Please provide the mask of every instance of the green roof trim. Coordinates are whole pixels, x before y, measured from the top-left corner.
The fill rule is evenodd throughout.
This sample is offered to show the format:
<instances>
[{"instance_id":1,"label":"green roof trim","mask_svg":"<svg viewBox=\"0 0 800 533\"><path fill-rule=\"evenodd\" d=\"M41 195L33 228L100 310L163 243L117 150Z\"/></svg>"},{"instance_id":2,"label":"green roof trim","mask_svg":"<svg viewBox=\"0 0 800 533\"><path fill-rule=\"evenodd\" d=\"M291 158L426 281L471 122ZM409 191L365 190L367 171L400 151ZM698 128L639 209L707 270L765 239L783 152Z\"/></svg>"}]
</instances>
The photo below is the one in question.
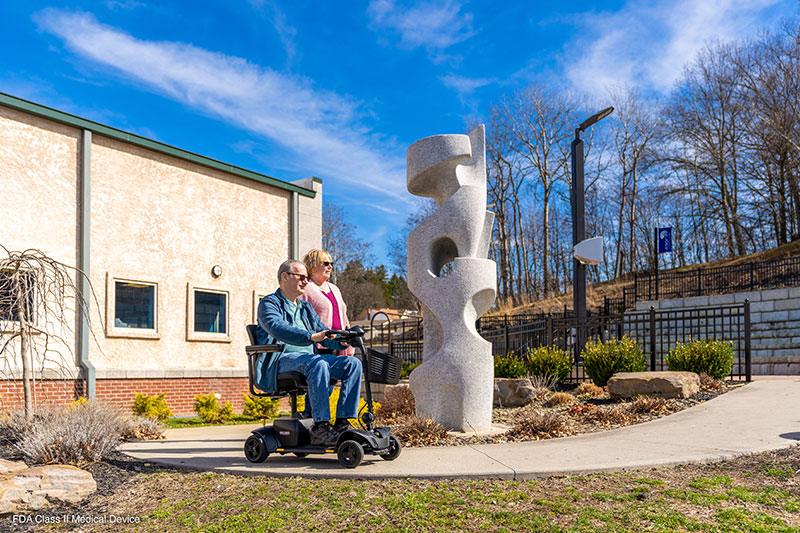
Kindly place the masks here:
<instances>
[{"instance_id":1,"label":"green roof trim","mask_svg":"<svg viewBox=\"0 0 800 533\"><path fill-rule=\"evenodd\" d=\"M0 104L15 110L24 112L76 128L88 130L96 134L100 135L207 167L258 182L301 194L312 198L316 197L316 192L272 177L229 164L143 137L38 104L0 92ZM315 181L322 182L317 177Z\"/></svg>"}]
</instances>

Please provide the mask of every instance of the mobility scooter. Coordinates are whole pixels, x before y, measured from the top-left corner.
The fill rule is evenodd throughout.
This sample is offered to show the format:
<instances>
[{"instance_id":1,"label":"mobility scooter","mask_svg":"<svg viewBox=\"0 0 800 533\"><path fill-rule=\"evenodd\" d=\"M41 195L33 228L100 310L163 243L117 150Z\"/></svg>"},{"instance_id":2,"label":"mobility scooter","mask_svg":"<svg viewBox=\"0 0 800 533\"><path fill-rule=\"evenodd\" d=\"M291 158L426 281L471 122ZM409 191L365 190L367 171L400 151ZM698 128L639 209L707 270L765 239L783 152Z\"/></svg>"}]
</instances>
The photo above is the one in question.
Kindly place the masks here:
<instances>
[{"instance_id":1,"label":"mobility scooter","mask_svg":"<svg viewBox=\"0 0 800 533\"><path fill-rule=\"evenodd\" d=\"M378 455L386 460L395 460L401 454L401 445L398 439L392 435L389 427L373 428L374 416L370 382L396 384L399 380L402 361L398 358L365 347L363 342L364 330L357 325L346 330L331 330L338 340L345 342L360 350L366 394L366 412L359 414L359 423L363 429L350 429L342 433L334 447L310 445L310 430L314 419L304 418L297 411L297 395L307 392L307 383L304 375L298 372L278 373L276 394L266 394L257 389L254 382L256 358L259 354L281 352L283 345L257 345L256 325L248 325L247 330L252 344L247 347L250 392L255 396L276 398L290 394L292 415L276 418L271 426L267 426L254 430L245 442L244 449L245 457L252 463L262 463L271 453L292 453L300 458L312 454L336 454L341 465L348 468L356 468L362 461L365 454ZM332 379L331 386L337 381Z\"/></svg>"}]
</instances>

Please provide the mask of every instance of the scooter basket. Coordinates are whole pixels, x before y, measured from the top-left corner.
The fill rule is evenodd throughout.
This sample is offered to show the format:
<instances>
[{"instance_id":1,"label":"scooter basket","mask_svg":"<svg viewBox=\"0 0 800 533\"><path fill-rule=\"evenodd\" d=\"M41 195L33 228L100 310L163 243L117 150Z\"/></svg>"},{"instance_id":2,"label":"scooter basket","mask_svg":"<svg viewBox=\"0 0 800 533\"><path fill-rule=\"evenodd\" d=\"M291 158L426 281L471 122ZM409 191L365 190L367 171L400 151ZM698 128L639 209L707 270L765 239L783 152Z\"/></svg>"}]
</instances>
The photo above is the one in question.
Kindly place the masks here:
<instances>
[{"instance_id":1,"label":"scooter basket","mask_svg":"<svg viewBox=\"0 0 800 533\"><path fill-rule=\"evenodd\" d=\"M402 359L374 350L370 348L366 348L366 355L368 359L369 367L369 381L372 383L380 383L393 385L399 383L402 367Z\"/></svg>"}]
</instances>

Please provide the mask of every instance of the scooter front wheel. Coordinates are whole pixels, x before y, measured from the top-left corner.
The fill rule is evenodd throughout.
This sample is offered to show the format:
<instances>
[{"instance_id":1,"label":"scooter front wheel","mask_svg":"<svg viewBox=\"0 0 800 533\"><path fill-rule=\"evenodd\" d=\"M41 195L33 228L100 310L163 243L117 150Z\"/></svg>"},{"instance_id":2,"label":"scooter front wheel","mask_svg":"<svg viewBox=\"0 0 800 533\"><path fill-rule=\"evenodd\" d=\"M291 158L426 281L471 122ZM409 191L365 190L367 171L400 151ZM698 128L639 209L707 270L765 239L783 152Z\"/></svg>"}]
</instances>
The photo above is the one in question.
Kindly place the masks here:
<instances>
[{"instance_id":1,"label":"scooter front wheel","mask_svg":"<svg viewBox=\"0 0 800 533\"><path fill-rule=\"evenodd\" d=\"M394 436L390 436L389 439L390 445L389 450L386 454L382 454L381 457L386 460L391 461L397 458L400 454L402 450L402 447L399 440Z\"/></svg>"},{"instance_id":2,"label":"scooter front wheel","mask_svg":"<svg viewBox=\"0 0 800 533\"><path fill-rule=\"evenodd\" d=\"M341 465L348 468L355 468L362 462L364 455L363 449L359 443L353 440L347 440L340 445L337 452L338 459Z\"/></svg>"},{"instance_id":3,"label":"scooter front wheel","mask_svg":"<svg viewBox=\"0 0 800 533\"><path fill-rule=\"evenodd\" d=\"M253 434L251 434L246 441L244 445L244 453L247 460L253 463L261 463L269 456L269 452L267 450L266 445L261 437Z\"/></svg>"}]
</instances>

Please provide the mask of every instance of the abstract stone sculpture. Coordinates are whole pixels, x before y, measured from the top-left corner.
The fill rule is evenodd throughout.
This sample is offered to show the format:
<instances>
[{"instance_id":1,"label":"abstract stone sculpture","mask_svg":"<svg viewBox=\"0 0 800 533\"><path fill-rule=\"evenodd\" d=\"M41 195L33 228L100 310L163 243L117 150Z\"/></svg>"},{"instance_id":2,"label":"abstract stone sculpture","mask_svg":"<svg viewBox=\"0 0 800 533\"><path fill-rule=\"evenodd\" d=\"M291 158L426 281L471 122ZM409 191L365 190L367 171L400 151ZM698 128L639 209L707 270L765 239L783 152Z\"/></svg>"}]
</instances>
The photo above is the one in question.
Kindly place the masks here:
<instances>
[{"instance_id":1,"label":"abstract stone sculpture","mask_svg":"<svg viewBox=\"0 0 800 533\"><path fill-rule=\"evenodd\" d=\"M413 144L407 151L407 188L413 195L434 198L439 208L421 223L408 237L408 287L422 303L424 332L423 363L410 374L410 384L415 400L417 415L432 419L448 428L463 431L484 431L490 429L493 394L493 363L491 344L479 336L475 328L475 321L492 306L496 296L496 264L487 258L495 214L486 210L485 132L482 124L468 135L441 135L425 138Z\"/></svg>"}]
</instances>

